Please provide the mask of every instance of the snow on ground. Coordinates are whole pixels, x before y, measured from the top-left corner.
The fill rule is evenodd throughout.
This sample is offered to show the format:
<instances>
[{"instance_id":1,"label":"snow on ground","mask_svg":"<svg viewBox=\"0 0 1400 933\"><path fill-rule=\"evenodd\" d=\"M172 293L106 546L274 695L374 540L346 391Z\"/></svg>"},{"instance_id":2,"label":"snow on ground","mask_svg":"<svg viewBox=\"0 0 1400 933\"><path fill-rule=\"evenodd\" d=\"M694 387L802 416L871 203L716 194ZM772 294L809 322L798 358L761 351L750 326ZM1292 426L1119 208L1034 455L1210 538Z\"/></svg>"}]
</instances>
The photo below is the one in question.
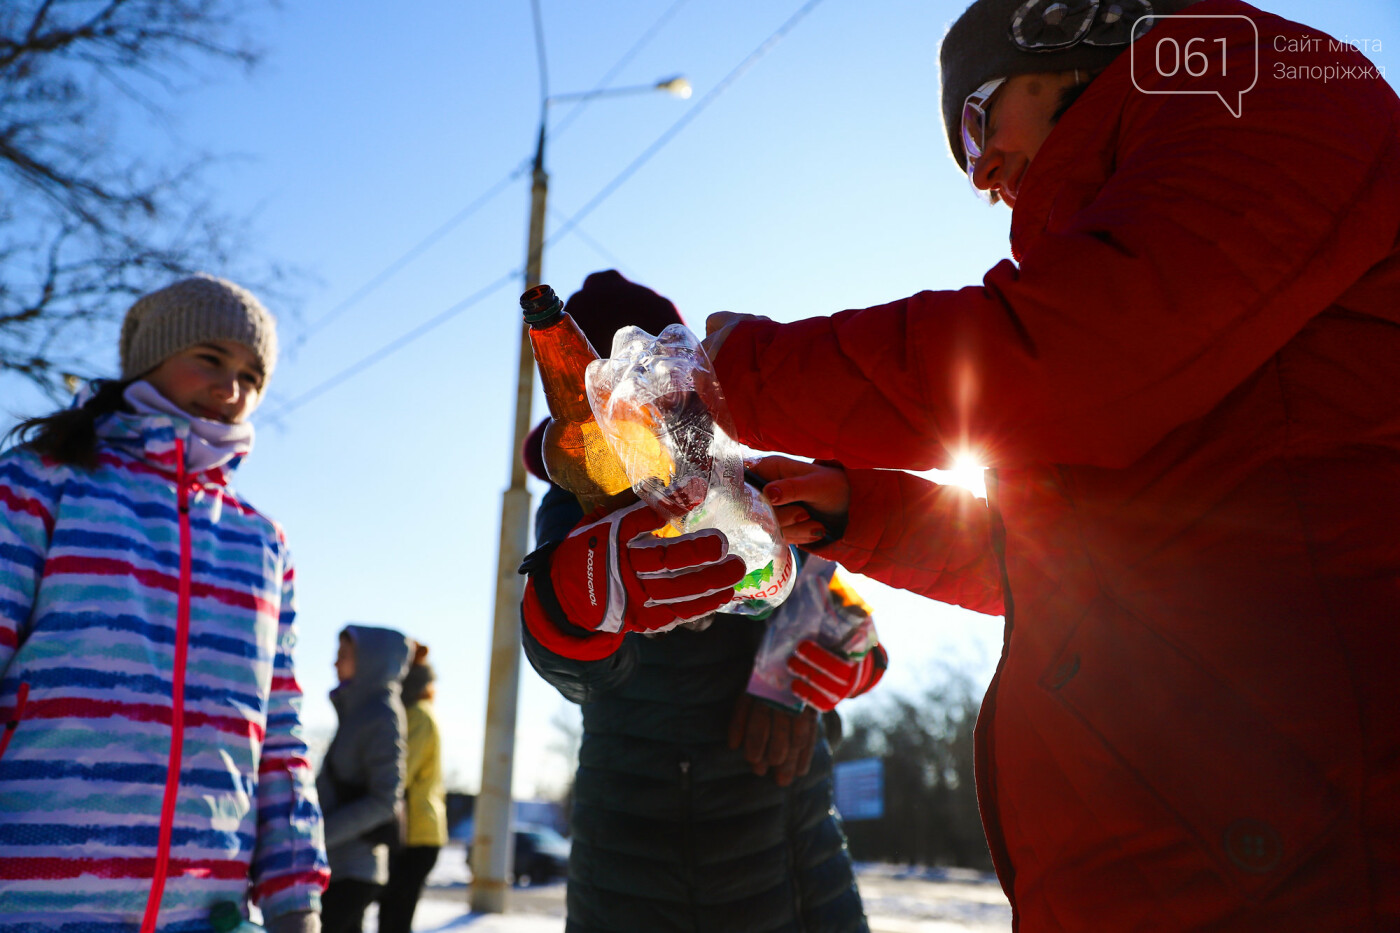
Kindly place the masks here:
<instances>
[{"instance_id":1,"label":"snow on ground","mask_svg":"<svg viewBox=\"0 0 1400 933\"><path fill-rule=\"evenodd\" d=\"M937 868L912 868L874 863L856 863L859 886L872 933L1004 933L1011 930L1010 907L994 875L963 869Z\"/></svg>"},{"instance_id":2,"label":"snow on ground","mask_svg":"<svg viewBox=\"0 0 1400 933\"><path fill-rule=\"evenodd\" d=\"M1006 933L1011 930L1011 910L994 876L969 870L913 868L873 863L857 863L857 875L872 933ZM563 881L512 890L508 915L482 915L469 913L468 900L470 873L462 846L453 844L443 850L415 914L414 933L435 933L460 930L466 933L563 933L565 912ZM373 907L366 923L366 933L377 933Z\"/></svg>"}]
</instances>

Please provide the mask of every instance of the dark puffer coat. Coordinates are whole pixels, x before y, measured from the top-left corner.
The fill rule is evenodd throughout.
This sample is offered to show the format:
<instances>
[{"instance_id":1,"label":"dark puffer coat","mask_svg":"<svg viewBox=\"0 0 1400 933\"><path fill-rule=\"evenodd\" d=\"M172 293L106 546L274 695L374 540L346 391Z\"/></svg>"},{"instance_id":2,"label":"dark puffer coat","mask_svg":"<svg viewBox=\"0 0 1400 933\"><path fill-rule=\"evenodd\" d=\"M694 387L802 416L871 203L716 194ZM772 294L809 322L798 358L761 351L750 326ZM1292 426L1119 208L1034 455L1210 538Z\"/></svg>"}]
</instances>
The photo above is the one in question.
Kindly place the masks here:
<instances>
[{"instance_id":1,"label":"dark puffer coat","mask_svg":"<svg viewBox=\"0 0 1400 933\"><path fill-rule=\"evenodd\" d=\"M652 638L629 634L615 653L598 661L579 661L550 652L524 628L525 653L536 670L568 699L582 706L584 731L572 814L573 846L569 869L567 933L862 933L868 930L844 837L832 806L831 753L820 738L809 774L783 789L769 776L755 777L739 752L728 749L726 737L733 706L745 687L764 624L738 616L718 616L704 631L680 629ZM582 516L573 496L551 487L536 515L538 542L561 540Z\"/></svg>"},{"instance_id":2,"label":"dark puffer coat","mask_svg":"<svg viewBox=\"0 0 1400 933\"><path fill-rule=\"evenodd\" d=\"M351 624L344 629L356 646L356 670L353 678L338 685L330 695L338 716L338 729L326 753L315 784L325 815L325 834L332 883L351 879L383 885L388 879L388 845L367 840L364 834L394 817L405 784L406 726L400 684L413 654L404 635L393 629Z\"/></svg>"}]
</instances>

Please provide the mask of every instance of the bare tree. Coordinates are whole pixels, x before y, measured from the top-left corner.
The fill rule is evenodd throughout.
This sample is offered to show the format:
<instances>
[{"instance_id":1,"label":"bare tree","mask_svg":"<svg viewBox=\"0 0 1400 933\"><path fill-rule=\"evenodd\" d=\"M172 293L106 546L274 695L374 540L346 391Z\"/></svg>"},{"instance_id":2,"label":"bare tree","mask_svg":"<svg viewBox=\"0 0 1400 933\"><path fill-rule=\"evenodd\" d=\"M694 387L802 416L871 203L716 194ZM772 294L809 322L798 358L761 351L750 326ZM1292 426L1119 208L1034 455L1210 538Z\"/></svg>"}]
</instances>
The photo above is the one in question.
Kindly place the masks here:
<instances>
[{"instance_id":1,"label":"bare tree","mask_svg":"<svg viewBox=\"0 0 1400 933\"><path fill-rule=\"evenodd\" d=\"M92 373L94 337L105 330L138 293L191 271L224 268L237 249L241 228L213 210L201 192L200 180L209 160L203 155L152 156L152 147L131 141L133 116L165 117L180 80L201 76L202 65L251 67L259 55L237 28L250 7L273 0L0 0L0 381L18 375L56 396L67 379Z\"/></svg>"},{"instance_id":2,"label":"bare tree","mask_svg":"<svg viewBox=\"0 0 1400 933\"><path fill-rule=\"evenodd\" d=\"M980 821L973 770L973 731L980 706L980 692L966 672L944 664L928 671L925 689L916 697L888 694L880 706L852 717L850 732L835 753L840 761L877 757L884 762L884 817L878 820L849 822L844 825L854 857L902 862L912 865L951 865L990 870L991 862Z\"/></svg>"}]
</instances>

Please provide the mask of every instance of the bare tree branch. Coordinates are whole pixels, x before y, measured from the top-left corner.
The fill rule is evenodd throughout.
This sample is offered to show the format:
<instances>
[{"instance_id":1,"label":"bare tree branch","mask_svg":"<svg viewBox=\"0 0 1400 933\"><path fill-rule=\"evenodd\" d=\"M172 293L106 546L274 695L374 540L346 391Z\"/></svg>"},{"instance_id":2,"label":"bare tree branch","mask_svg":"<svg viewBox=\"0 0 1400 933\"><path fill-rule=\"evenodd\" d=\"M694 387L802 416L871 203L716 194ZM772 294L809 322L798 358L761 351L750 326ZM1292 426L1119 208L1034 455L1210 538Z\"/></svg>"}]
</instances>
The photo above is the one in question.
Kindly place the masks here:
<instances>
[{"instance_id":1,"label":"bare tree branch","mask_svg":"<svg viewBox=\"0 0 1400 933\"><path fill-rule=\"evenodd\" d=\"M177 164L148 164L149 154L118 145L114 129L133 108L120 105L129 100L157 120L167 116L182 79L201 78L203 65L253 66L260 54L239 28L249 10L276 0L0 0L0 377L19 375L53 394L61 394L67 373L87 374L106 360L95 360L96 337L107 334L133 297L175 277L202 269L221 270L243 250L243 225L214 211L201 191L209 157L194 155ZM252 277L254 286L270 284L278 275L276 268Z\"/></svg>"}]
</instances>

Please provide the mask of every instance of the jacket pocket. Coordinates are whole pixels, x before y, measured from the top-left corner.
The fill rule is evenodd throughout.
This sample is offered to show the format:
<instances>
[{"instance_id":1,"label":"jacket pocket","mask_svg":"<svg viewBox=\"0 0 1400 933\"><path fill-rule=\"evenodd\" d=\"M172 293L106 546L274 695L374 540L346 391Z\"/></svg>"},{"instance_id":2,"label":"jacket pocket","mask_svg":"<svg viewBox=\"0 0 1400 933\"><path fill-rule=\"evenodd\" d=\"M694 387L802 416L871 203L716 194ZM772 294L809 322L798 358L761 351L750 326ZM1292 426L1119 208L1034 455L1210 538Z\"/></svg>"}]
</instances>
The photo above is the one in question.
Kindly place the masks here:
<instances>
[{"instance_id":1,"label":"jacket pocket","mask_svg":"<svg viewBox=\"0 0 1400 933\"><path fill-rule=\"evenodd\" d=\"M1317 766L1248 701L1155 630L1105 597L1082 618L1039 682L1066 706L1194 835L1232 885L1248 898L1262 898L1308 855L1340 814L1342 797Z\"/></svg>"}]
</instances>

